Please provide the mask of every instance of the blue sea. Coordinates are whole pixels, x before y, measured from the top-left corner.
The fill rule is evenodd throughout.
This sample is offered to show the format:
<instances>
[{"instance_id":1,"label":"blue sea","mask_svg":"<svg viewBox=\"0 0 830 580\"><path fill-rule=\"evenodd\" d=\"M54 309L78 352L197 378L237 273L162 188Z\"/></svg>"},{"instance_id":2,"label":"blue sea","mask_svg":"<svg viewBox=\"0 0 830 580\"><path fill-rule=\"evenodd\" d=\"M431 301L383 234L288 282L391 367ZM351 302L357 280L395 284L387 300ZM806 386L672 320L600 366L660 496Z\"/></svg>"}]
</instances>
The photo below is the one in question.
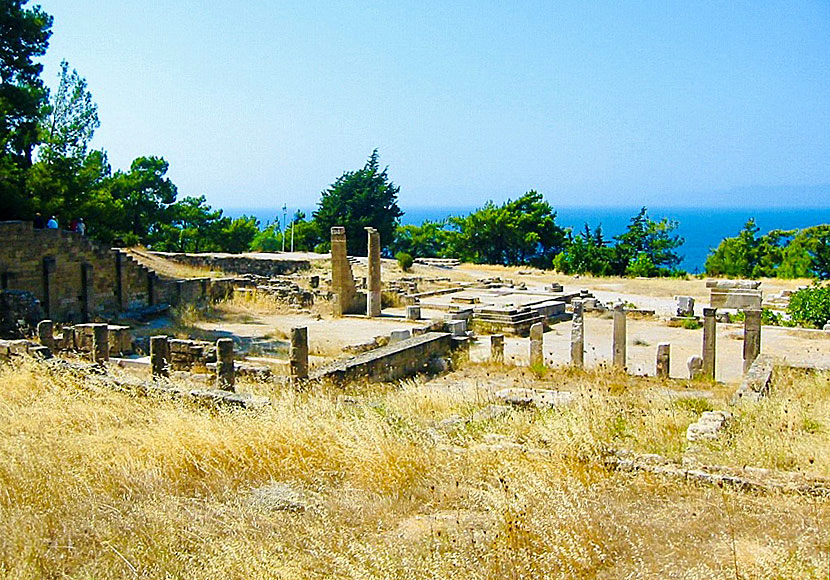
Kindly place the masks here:
<instances>
[{"instance_id":1,"label":"blue sea","mask_svg":"<svg viewBox=\"0 0 830 580\"><path fill-rule=\"evenodd\" d=\"M773 229L795 229L830 223L830 208L792 208L780 209L758 208L722 208L650 207L647 215L656 221L665 218L679 222L677 233L685 240L679 251L683 256L681 267L691 273L702 272L705 260L710 251L718 245L723 238L736 236L748 219L754 218L763 235ZM601 224L604 235L608 239L624 232L631 218L639 212L639 207L567 207L555 208L557 215L556 222L561 226L580 231L586 222L592 229ZM403 224L419 225L425 220L438 221L452 215L466 215L477 208L471 207L424 207L400 208L405 212L401 220ZM264 225L282 217L281 210L257 208L232 208L224 212L233 218L243 214L255 216ZM309 218L315 207L300 208ZM293 213L297 208L289 208L288 220Z\"/></svg>"}]
</instances>

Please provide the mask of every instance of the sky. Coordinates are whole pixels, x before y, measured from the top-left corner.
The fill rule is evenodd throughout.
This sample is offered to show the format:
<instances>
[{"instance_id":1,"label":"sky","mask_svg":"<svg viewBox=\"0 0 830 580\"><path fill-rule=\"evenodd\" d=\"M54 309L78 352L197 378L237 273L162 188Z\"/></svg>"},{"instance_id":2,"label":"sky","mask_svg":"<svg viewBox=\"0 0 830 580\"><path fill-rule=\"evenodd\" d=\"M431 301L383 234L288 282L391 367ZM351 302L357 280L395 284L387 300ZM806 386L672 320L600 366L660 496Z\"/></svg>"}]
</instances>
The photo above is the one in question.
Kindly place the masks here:
<instances>
[{"instance_id":1,"label":"sky","mask_svg":"<svg viewBox=\"0 0 830 580\"><path fill-rule=\"evenodd\" d=\"M138 155L163 156L170 164L169 174L183 195L204 195L214 207L314 206L323 190L345 171L361 168L375 147L400 191L401 207L476 206L489 199L500 202L536 188L555 206L830 206L830 1L660 2L521 1L317 2L177 0L31 0L55 18L42 78L56 88L60 61L64 59L86 79L102 120L92 146L105 149L114 168L125 170Z\"/></svg>"}]
</instances>

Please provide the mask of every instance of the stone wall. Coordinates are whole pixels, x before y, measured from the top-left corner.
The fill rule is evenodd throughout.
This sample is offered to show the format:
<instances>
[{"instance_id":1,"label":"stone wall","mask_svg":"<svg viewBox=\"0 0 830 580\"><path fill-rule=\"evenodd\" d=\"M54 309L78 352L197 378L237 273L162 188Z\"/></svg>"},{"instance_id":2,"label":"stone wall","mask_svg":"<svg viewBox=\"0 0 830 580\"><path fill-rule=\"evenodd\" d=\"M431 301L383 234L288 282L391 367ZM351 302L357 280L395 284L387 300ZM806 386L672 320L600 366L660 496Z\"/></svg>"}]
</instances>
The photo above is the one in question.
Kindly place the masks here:
<instances>
[{"instance_id":1,"label":"stone wall","mask_svg":"<svg viewBox=\"0 0 830 580\"><path fill-rule=\"evenodd\" d=\"M373 381L390 381L410 376L428 369L432 358L448 356L453 346L453 340L450 334L439 332L427 332L427 333L402 340L329 365L315 373L315 378L325 378L341 382L356 380L363 378Z\"/></svg>"},{"instance_id":2,"label":"stone wall","mask_svg":"<svg viewBox=\"0 0 830 580\"><path fill-rule=\"evenodd\" d=\"M175 262L195 267L237 274L255 274L261 276L271 277L290 274L308 269L312 266L309 260L281 258L279 254L255 254L198 253L200 254L157 252L150 252L153 254Z\"/></svg>"},{"instance_id":3,"label":"stone wall","mask_svg":"<svg viewBox=\"0 0 830 580\"><path fill-rule=\"evenodd\" d=\"M20 290L30 292L39 300L44 316L56 321L83 322L108 317L120 311L133 310L164 303L169 304L219 298L232 292L233 280L205 279L174 280L160 277L156 272L140 264L127 253L117 248L107 248L96 242L77 233L54 229L34 229L31 222L8 221L0 223L0 288L7 290Z\"/></svg>"}]
</instances>

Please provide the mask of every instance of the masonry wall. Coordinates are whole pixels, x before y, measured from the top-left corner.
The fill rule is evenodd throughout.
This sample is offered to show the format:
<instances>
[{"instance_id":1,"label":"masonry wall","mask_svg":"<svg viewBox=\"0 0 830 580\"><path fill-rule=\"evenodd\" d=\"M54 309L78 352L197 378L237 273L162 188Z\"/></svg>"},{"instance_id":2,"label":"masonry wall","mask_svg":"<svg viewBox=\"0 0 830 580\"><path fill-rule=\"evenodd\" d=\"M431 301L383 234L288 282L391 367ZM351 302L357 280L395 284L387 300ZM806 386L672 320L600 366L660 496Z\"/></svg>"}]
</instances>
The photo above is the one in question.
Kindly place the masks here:
<instances>
[{"instance_id":1,"label":"masonry wall","mask_svg":"<svg viewBox=\"0 0 830 580\"><path fill-rule=\"evenodd\" d=\"M84 322L102 314L151 304L150 289L163 286L157 275L117 249L107 248L77 233L53 229L34 229L31 222L10 221L0 223L0 284L5 289L29 291L40 300L44 315L57 321Z\"/></svg>"}]
</instances>

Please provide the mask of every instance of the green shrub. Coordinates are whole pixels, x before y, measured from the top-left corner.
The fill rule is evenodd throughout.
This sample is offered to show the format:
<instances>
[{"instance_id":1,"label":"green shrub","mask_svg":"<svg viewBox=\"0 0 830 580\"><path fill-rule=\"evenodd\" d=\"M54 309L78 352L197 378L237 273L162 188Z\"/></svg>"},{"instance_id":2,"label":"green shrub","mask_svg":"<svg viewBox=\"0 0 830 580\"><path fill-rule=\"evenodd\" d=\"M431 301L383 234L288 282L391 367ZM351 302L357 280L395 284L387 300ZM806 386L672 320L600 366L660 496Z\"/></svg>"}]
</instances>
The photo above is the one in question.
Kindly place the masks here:
<instances>
[{"instance_id":1,"label":"green shrub","mask_svg":"<svg viewBox=\"0 0 830 580\"><path fill-rule=\"evenodd\" d=\"M794 322L802 325L820 328L830 320L830 285L815 285L795 292L791 295L788 308L788 312Z\"/></svg>"},{"instance_id":2,"label":"green shrub","mask_svg":"<svg viewBox=\"0 0 830 580\"><path fill-rule=\"evenodd\" d=\"M395 257L400 267L403 271L408 272L411 268L414 262L413 257L409 254L405 252L398 252Z\"/></svg>"},{"instance_id":3,"label":"green shrub","mask_svg":"<svg viewBox=\"0 0 830 580\"><path fill-rule=\"evenodd\" d=\"M702 324L699 320L693 319L682 320L681 327L688 330L696 330L702 328Z\"/></svg>"}]
</instances>

